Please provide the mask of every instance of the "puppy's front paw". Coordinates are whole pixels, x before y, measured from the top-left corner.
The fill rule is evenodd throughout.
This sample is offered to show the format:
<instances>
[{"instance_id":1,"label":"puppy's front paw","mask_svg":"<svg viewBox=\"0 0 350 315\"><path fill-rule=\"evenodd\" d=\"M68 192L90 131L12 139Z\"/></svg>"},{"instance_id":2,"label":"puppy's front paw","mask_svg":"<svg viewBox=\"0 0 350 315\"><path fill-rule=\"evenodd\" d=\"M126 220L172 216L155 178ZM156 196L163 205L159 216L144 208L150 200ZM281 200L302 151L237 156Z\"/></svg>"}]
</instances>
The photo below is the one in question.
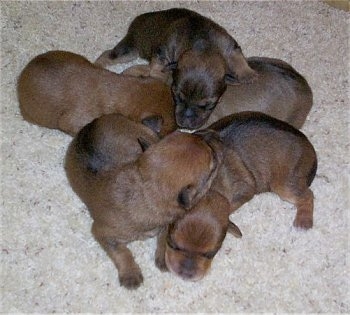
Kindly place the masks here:
<instances>
[{"instance_id":1,"label":"puppy's front paw","mask_svg":"<svg viewBox=\"0 0 350 315\"><path fill-rule=\"evenodd\" d=\"M156 257L155 262L156 267L161 271L163 272L167 272L169 271L167 266L166 265L165 259L164 257L160 258L161 257Z\"/></svg>"},{"instance_id":2,"label":"puppy's front paw","mask_svg":"<svg viewBox=\"0 0 350 315\"><path fill-rule=\"evenodd\" d=\"M242 84L250 84L255 83L258 79L259 76L257 72L253 70L249 69L242 73L244 74L238 75L238 81Z\"/></svg>"},{"instance_id":3,"label":"puppy's front paw","mask_svg":"<svg viewBox=\"0 0 350 315\"><path fill-rule=\"evenodd\" d=\"M128 289L136 289L141 285L143 281L143 277L140 271L135 273L128 273L120 276L119 279L120 285L123 286Z\"/></svg>"}]
</instances>

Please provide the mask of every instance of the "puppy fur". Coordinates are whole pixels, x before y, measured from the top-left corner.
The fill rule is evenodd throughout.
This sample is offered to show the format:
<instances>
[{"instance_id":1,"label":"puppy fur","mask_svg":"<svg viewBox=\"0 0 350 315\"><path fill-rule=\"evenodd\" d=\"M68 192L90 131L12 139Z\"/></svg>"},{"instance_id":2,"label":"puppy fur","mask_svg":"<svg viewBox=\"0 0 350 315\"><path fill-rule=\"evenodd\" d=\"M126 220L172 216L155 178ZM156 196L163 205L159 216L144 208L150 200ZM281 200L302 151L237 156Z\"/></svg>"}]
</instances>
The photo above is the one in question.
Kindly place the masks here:
<instances>
[{"instance_id":1,"label":"puppy fur","mask_svg":"<svg viewBox=\"0 0 350 315\"><path fill-rule=\"evenodd\" d=\"M217 106L211 107L212 101L213 89L208 83L199 97L195 103L200 103L201 106L192 106L181 101L187 97L182 95L182 93L190 95L193 90L193 82L203 79L203 85L211 81L205 81L205 76L200 77L201 68L208 68L203 73L221 76L218 66L215 73L210 68L214 58L206 58L204 54L198 59L195 52L187 52L178 64L178 68L181 68L184 73L188 72L189 80L182 79L183 86L179 86L180 93L173 93L177 99L175 111L176 121L179 126L184 126L188 128L192 120L201 127L207 127L216 121L226 116L243 111L259 111L286 122L298 129L302 127L313 104L313 96L311 88L305 78L300 74L290 65L282 60L263 57L251 57L247 59L249 66L256 71L258 75L257 80L248 85L241 84L233 85L228 85ZM125 70L129 75L142 76L148 75L146 69L148 65L137 65ZM186 68L186 58L191 58L197 62L199 66L193 70ZM169 84L170 77L163 79ZM174 72L174 76L176 80L176 73ZM221 58L217 54L216 58ZM158 75L157 79L162 79Z\"/></svg>"},{"instance_id":2,"label":"puppy fur","mask_svg":"<svg viewBox=\"0 0 350 315\"><path fill-rule=\"evenodd\" d=\"M118 270L120 284L129 289L137 288L143 281L142 273L126 245L130 242L154 236L167 226L182 215L202 198L209 189L212 182L215 177L222 158L222 143L207 140L203 137L175 131L150 147L133 161L134 152L138 154L140 149L137 144L136 133L132 135L133 146L138 147L135 152L128 147L124 158L124 137L132 128L123 129L122 141L118 141L120 137L118 129L119 124L94 121L82 129L73 140L68 149L65 164L67 176L73 189L87 206L93 219L92 233L113 261ZM116 157L113 151L106 154L103 148L112 148L116 151ZM150 141L143 137L140 141L143 145ZM123 160L131 162L120 164ZM118 151L121 142L122 149ZM106 120L105 116L99 119Z\"/></svg>"},{"instance_id":3,"label":"puppy fur","mask_svg":"<svg viewBox=\"0 0 350 315\"><path fill-rule=\"evenodd\" d=\"M96 66L80 55L64 51L50 51L34 58L24 69L20 75L18 82L18 94L21 112L25 120L38 125L50 128L59 129L71 135L75 135L81 128L94 119L105 114L119 113L131 119L138 121L154 116L160 117L163 121L159 134L164 135L176 129L172 98L168 87L163 83L152 78L138 78L114 73Z\"/></svg>"},{"instance_id":4,"label":"puppy fur","mask_svg":"<svg viewBox=\"0 0 350 315\"><path fill-rule=\"evenodd\" d=\"M317 157L313 147L304 134L288 124L258 112L241 112L227 117L210 126L210 130L216 130L227 149L223 163L208 195L209 201L203 198L190 212L169 227L168 235L163 234L163 242L158 243L164 246L157 251L164 254L164 261L169 270L186 280L199 280L207 273L211 262L217 251L221 246L228 228L228 216L255 195L265 192L273 192L279 195L282 199L292 203L298 208L293 224L296 228L307 229L311 228L313 224L313 193L309 187L313 181L317 168ZM237 236L241 235L239 229L231 226L231 232Z\"/></svg>"},{"instance_id":5,"label":"puppy fur","mask_svg":"<svg viewBox=\"0 0 350 315\"><path fill-rule=\"evenodd\" d=\"M167 70L173 70L176 77L173 83L174 100L176 104L181 92L180 85L185 85L182 80L193 79L192 94L184 94L183 102L191 106L202 106L202 103L208 103L208 108L215 106L225 89L228 83L252 83L256 78L256 72L250 68L238 44L226 30L211 20L193 11L177 8L168 10L146 13L136 17L131 24L125 37L111 50L104 51L94 64L104 67L110 64L125 62L141 57L150 61L150 74L155 73L155 77ZM196 68L200 66L199 58L208 59L210 67L203 67L199 70ZM190 120L190 124L179 126L194 129L199 127L198 122ZM183 59L191 50L198 55L196 59L190 58ZM205 91L208 85L213 89L208 96ZM178 67L178 63L186 64L186 71L182 67ZM198 73L191 75L193 71ZM216 73L213 77L212 72Z\"/></svg>"},{"instance_id":6,"label":"puppy fur","mask_svg":"<svg viewBox=\"0 0 350 315\"><path fill-rule=\"evenodd\" d=\"M157 142L160 140L156 130L153 130L142 124L131 120L119 114L107 114L95 119L91 122L82 128L76 137L75 144L75 153L79 158L80 164L87 169L89 174L94 174L98 175L105 174L111 170L115 169L134 161L143 153L143 143L147 143L148 146ZM82 176L74 179L75 183L79 181L79 186L82 187L85 180Z\"/></svg>"}]
</instances>

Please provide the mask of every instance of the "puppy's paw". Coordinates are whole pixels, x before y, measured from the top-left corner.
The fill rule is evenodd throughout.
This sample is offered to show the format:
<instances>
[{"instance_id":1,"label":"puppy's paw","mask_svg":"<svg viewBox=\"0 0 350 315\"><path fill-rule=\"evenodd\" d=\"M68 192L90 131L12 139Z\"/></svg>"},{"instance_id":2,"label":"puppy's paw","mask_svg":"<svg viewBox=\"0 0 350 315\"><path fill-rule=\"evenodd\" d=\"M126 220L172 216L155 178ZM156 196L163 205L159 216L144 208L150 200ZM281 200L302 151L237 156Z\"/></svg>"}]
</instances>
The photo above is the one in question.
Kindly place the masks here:
<instances>
[{"instance_id":1,"label":"puppy's paw","mask_svg":"<svg viewBox=\"0 0 350 315\"><path fill-rule=\"evenodd\" d=\"M247 69L245 72L240 75L238 75L238 81L242 84L250 84L255 83L258 79L259 76L257 72L251 69Z\"/></svg>"},{"instance_id":2,"label":"puppy's paw","mask_svg":"<svg viewBox=\"0 0 350 315\"><path fill-rule=\"evenodd\" d=\"M108 67L106 66L111 65L113 60L111 56L112 52L112 50L106 50L96 59L94 63L95 65L100 67L103 68Z\"/></svg>"},{"instance_id":3,"label":"puppy's paw","mask_svg":"<svg viewBox=\"0 0 350 315\"><path fill-rule=\"evenodd\" d=\"M119 280L121 286L123 286L128 289L136 289L141 285L143 281L143 277L140 271L135 273L129 273L122 275L120 275Z\"/></svg>"},{"instance_id":4,"label":"puppy's paw","mask_svg":"<svg viewBox=\"0 0 350 315\"><path fill-rule=\"evenodd\" d=\"M156 257L155 262L156 267L161 271L164 272L168 272L169 270L166 264L165 259L164 257L160 258L161 257Z\"/></svg>"},{"instance_id":5,"label":"puppy's paw","mask_svg":"<svg viewBox=\"0 0 350 315\"><path fill-rule=\"evenodd\" d=\"M131 67L126 69L121 73L124 75L128 75L136 77L143 77L141 78L149 77L150 75L150 69L149 65L135 65Z\"/></svg>"},{"instance_id":6,"label":"puppy's paw","mask_svg":"<svg viewBox=\"0 0 350 315\"><path fill-rule=\"evenodd\" d=\"M312 217L306 216L297 216L294 221L293 224L294 227L304 229L309 229L313 227L313 221Z\"/></svg>"}]
</instances>

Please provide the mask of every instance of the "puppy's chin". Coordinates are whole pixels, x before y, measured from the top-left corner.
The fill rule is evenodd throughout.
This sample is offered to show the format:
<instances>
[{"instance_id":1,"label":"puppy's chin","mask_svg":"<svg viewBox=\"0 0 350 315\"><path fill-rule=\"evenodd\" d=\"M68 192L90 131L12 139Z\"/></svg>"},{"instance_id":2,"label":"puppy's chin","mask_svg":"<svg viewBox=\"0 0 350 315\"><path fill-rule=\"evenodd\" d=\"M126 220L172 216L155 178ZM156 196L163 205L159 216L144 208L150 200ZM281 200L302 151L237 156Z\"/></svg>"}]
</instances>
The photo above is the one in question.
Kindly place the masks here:
<instances>
[{"instance_id":1,"label":"puppy's chin","mask_svg":"<svg viewBox=\"0 0 350 315\"><path fill-rule=\"evenodd\" d=\"M165 261L167 266L170 271L178 276L184 280L193 282L201 280L207 273L209 269L211 264L210 259L206 264L202 264L194 258L195 259L184 258L184 256L175 252L175 251L168 248L165 253Z\"/></svg>"},{"instance_id":2,"label":"puppy's chin","mask_svg":"<svg viewBox=\"0 0 350 315\"><path fill-rule=\"evenodd\" d=\"M211 111L204 115L192 117L190 118L185 117L183 112L177 113L176 114L176 122L179 127L186 129L190 129L192 130L197 129L201 127L205 124L208 119L210 115Z\"/></svg>"}]
</instances>

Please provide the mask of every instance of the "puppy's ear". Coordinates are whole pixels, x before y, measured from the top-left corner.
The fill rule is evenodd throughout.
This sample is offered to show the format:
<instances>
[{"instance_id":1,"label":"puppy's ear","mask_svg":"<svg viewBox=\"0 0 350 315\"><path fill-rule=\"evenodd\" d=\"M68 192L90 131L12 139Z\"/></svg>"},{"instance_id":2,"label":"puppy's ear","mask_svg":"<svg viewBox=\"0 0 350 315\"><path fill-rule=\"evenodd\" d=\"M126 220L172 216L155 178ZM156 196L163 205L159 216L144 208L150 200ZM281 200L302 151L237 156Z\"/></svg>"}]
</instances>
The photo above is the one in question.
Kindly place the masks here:
<instances>
[{"instance_id":1,"label":"puppy's ear","mask_svg":"<svg viewBox=\"0 0 350 315\"><path fill-rule=\"evenodd\" d=\"M240 230L237 225L233 223L233 222L229 220L228 231L229 233L238 238L241 238L242 236L242 234Z\"/></svg>"},{"instance_id":2,"label":"puppy's ear","mask_svg":"<svg viewBox=\"0 0 350 315\"><path fill-rule=\"evenodd\" d=\"M153 115L145 118L141 120L142 124L143 124L155 132L158 133L160 132L164 122L162 116L158 115Z\"/></svg>"},{"instance_id":3,"label":"puppy's ear","mask_svg":"<svg viewBox=\"0 0 350 315\"><path fill-rule=\"evenodd\" d=\"M184 187L183 187L178 195L178 197L177 199L180 206L187 210L189 210L192 206L192 202L196 194L196 191L193 185L189 185Z\"/></svg>"},{"instance_id":4,"label":"puppy's ear","mask_svg":"<svg viewBox=\"0 0 350 315\"><path fill-rule=\"evenodd\" d=\"M137 139L140 145L143 152L145 152L149 147L152 143L141 137Z\"/></svg>"}]
</instances>

